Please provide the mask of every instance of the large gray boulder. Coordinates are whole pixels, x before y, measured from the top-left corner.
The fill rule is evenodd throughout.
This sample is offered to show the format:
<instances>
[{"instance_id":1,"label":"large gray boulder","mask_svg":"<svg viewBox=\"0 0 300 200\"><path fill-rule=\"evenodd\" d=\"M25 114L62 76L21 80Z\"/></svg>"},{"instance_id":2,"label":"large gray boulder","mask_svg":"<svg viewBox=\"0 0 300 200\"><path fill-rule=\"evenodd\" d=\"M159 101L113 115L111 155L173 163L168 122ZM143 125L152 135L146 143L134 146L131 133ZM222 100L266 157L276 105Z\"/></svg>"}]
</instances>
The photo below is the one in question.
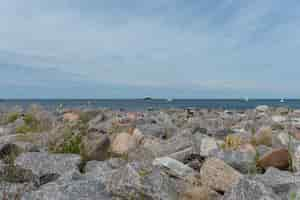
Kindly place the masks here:
<instances>
[{"instance_id":1,"label":"large gray boulder","mask_svg":"<svg viewBox=\"0 0 300 200\"><path fill-rule=\"evenodd\" d=\"M237 171L231 167L221 160L220 160L216 158L208 158L204 163L201 168L200 172L201 180L202 184L211 188L216 191L223 192L229 191L231 187L232 187L239 182L239 181L243 176Z\"/></svg>"},{"instance_id":2,"label":"large gray boulder","mask_svg":"<svg viewBox=\"0 0 300 200\"><path fill-rule=\"evenodd\" d=\"M149 168L145 167L142 163L134 162L128 164L124 167L121 168L114 173L111 174L110 178L107 179L106 184L108 191L112 194L126 200L137 199L162 200L160 199L169 200L174 200L178 199L179 192L177 187L170 177L162 173L159 168Z\"/></svg>"},{"instance_id":3,"label":"large gray boulder","mask_svg":"<svg viewBox=\"0 0 300 200\"><path fill-rule=\"evenodd\" d=\"M72 200L76 199L85 200L111 200L112 198L105 190L105 186L100 180L94 179L81 179L77 180L62 180L50 183L44 185L40 188L38 190L26 193L22 196L21 200Z\"/></svg>"},{"instance_id":4,"label":"large gray boulder","mask_svg":"<svg viewBox=\"0 0 300 200\"><path fill-rule=\"evenodd\" d=\"M257 181L246 178L242 178L238 183L227 192L225 194L222 199L223 200L280 200L281 198L274 193L271 188L270 188L266 186L262 183Z\"/></svg>"},{"instance_id":5,"label":"large gray boulder","mask_svg":"<svg viewBox=\"0 0 300 200\"><path fill-rule=\"evenodd\" d=\"M189 131L184 130L182 133L174 135L172 138L166 140L162 140L155 138L145 138L142 146L152 152L155 156L156 157L161 157L168 156L172 154L180 152L187 149L191 148L191 135Z\"/></svg>"},{"instance_id":6,"label":"large gray boulder","mask_svg":"<svg viewBox=\"0 0 300 200\"><path fill-rule=\"evenodd\" d=\"M240 172L245 174L250 172L253 165L255 165L255 153L249 152L243 152L231 150L215 150L210 153L210 156L218 158L218 159L222 160L229 165Z\"/></svg>"},{"instance_id":7,"label":"large gray boulder","mask_svg":"<svg viewBox=\"0 0 300 200\"><path fill-rule=\"evenodd\" d=\"M30 153L26 153L22 154L16 158L15 163L18 166L22 167L22 168L31 170L34 174L40 177L51 174L55 174L62 175L68 172L73 171L77 171L78 169L78 165L80 164L81 160L79 155L69 154L52 154L46 153L32 152L28 152Z\"/></svg>"},{"instance_id":8,"label":"large gray boulder","mask_svg":"<svg viewBox=\"0 0 300 200\"><path fill-rule=\"evenodd\" d=\"M294 188L298 188L300 185L300 175L295 174L297 175L290 173L292 172L277 170L279 169L275 168L272 167L267 170L265 174L261 175L257 175L254 179L261 182L266 186L272 188L275 193L279 195L283 199L285 199L288 195L289 191L293 190Z\"/></svg>"}]
</instances>

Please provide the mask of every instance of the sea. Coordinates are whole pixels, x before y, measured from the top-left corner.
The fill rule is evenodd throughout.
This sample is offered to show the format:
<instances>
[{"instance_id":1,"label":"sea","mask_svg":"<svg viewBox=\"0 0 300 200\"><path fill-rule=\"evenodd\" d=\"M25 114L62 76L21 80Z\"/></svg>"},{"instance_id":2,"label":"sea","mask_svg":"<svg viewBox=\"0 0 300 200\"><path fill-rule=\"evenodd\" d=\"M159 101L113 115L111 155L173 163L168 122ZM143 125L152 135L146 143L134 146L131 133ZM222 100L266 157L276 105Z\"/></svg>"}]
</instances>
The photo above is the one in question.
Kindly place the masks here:
<instances>
[{"instance_id":1,"label":"sea","mask_svg":"<svg viewBox=\"0 0 300 200\"><path fill-rule=\"evenodd\" d=\"M34 104L40 105L41 106L48 110L57 109L58 107L62 107L68 109L103 109L103 108L115 110L136 111L152 110L165 109L184 109L191 108L224 109L233 109L238 110L251 109L256 107L259 105L267 105L271 107L287 107L295 109L300 109L300 99L285 99L284 101L280 99L171 99L152 99L149 98L145 99L0 99L0 108L4 108L7 109L13 107L20 107L25 109Z\"/></svg>"}]
</instances>

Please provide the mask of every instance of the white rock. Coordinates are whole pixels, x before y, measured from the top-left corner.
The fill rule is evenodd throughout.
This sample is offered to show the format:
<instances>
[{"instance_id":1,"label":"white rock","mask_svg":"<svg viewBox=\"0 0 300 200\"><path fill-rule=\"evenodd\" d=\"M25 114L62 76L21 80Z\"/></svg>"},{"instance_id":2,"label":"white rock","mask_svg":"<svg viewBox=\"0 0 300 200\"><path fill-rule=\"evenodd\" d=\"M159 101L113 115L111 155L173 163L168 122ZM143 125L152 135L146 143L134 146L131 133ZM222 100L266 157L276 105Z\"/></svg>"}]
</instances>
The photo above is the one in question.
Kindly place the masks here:
<instances>
[{"instance_id":1,"label":"white rock","mask_svg":"<svg viewBox=\"0 0 300 200\"><path fill-rule=\"evenodd\" d=\"M256 107L256 111L260 112L264 112L268 111L269 107L266 105L261 105Z\"/></svg>"},{"instance_id":2,"label":"white rock","mask_svg":"<svg viewBox=\"0 0 300 200\"><path fill-rule=\"evenodd\" d=\"M272 121L276 122L277 123L281 123L286 121L288 119L284 116L283 116L277 115L279 116L272 116Z\"/></svg>"},{"instance_id":3,"label":"white rock","mask_svg":"<svg viewBox=\"0 0 300 200\"><path fill-rule=\"evenodd\" d=\"M283 132L282 132L278 134L277 137L282 145L287 146L288 146L288 145L290 141L290 137L287 133Z\"/></svg>"},{"instance_id":4,"label":"white rock","mask_svg":"<svg viewBox=\"0 0 300 200\"><path fill-rule=\"evenodd\" d=\"M293 161L292 160L293 167L296 171L300 171L300 145L295 145L293 151L292 159Z\"/></svg>"},{"instance_id":5,"label":"white rock","mask_svg":"<svg viewBox=\"0 0 300 200\"><path fill-rule=\"evenodd\" d=\"M204 137L201 142L200 153L201 156L208 156L210 152L216 149L218 149L218 147L217 143L215 139L210 137Z\"/></svg>"},{"instance_id":6,"label":"white rock","mask_svg":"<svg viewBox=\"0 0 300 200\"><path fill-rule=\"evenodd\" d=\"M169 157L163 157L159 158L156 158L153 162L152 164L155 166L163 167L163 168L167 169L169 173L178 177L184 177L188 175L190 175L194 173L194 170L191 168L176 160Z\"/></svg>"}]
</instances>

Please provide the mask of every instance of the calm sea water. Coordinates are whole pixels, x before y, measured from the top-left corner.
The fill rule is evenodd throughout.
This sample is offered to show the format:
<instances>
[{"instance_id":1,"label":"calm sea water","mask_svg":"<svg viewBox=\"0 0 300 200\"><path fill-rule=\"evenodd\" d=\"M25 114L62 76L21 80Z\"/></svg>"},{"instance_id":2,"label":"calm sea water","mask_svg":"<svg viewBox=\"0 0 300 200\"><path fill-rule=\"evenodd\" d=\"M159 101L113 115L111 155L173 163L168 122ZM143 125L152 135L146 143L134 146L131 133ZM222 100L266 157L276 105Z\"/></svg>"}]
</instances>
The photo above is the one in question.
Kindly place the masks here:
<instances>
[{"instance_id":1,"label":"calm sea water","mask_svg":"<svg viewBox=\"0 0 300 200\"><path fill-rule=\"evenodd\" d=\"M122 109L127 110L133 110L133 111L149 109L150 108L154 109L169 108L206 108L241 109L247 109L254 108L259 105L266 105L274 107L284 106L285 107L296 108L300 108L300 99L288 99L283 102L280 102L280 99L251 99L247 101L239 99L177 99L170 101L163 99L148 100L138 99L123 99L125 100L117 99L108 99L104 100L94 99L76 100L72 99L66 100L57 99L53 100L34 100L0 100L0 108L7 108L16 106L20 106L24 108L28 107L32 104L37 104L42 106L48 109L55 109L61 105L65 108L108 108L116 110Z\"/></svg>"}]
</instances>

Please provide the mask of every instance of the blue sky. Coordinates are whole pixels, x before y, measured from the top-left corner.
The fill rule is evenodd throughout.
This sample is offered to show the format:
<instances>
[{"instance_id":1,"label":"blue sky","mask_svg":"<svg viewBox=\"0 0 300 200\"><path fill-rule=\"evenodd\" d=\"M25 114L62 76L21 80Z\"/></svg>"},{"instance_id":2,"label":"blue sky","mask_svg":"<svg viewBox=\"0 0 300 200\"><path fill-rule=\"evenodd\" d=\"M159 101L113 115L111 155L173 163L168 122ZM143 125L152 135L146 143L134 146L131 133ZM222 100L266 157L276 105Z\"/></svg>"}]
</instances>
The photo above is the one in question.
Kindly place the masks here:
<instances>
[{"instance_id":1,"label":"blue sky","mask_svg":"<svg viewBox=\"0 0 300 200\"><path fill-rule=\"evenodd\" d=\"M209 98L256 97L260 98L273 97L299 97L300 71L299 63L300 41L300 2L296 0L245 0L241 1L231 0L100 0L2 0L0 8L0 98L60 98L82 98L86 97L105 98L132 98L145 96L187 98Z\"/></svg>"}]
</instances>

